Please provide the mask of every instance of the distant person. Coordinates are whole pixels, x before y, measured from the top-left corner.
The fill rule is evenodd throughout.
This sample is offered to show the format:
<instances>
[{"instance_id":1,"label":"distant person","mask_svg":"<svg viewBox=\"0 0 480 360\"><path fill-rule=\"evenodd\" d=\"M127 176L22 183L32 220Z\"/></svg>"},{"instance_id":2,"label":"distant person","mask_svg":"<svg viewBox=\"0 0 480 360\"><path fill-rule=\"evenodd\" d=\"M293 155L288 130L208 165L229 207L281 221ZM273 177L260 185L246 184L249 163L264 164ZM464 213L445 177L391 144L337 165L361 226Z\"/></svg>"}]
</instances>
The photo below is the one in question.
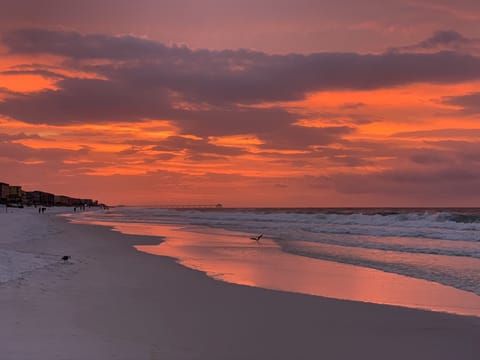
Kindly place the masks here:
<instances>
[{"instance_id":1,"label":"distant person","mask_svg":"<svg viewBox=\"0 0 480 360\"><path fill-rule=\"evenodd\" d=\"M77 209L75 208L77 207L74 207L74 211L75 213Z\"/></svg>"}]
</instances>

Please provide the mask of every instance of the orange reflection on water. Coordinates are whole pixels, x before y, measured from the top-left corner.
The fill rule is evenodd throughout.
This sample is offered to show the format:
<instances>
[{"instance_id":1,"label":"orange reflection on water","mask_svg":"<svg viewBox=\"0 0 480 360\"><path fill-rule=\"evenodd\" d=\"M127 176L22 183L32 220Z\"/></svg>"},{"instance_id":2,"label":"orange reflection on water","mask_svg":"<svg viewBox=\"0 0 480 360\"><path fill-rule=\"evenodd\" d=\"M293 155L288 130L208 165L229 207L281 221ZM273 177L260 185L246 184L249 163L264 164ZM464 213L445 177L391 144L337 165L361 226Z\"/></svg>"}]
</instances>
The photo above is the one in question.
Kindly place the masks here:
<instances>
[{"instance_id":1,"label":"orange reflection on water","mask_svg":"<svg viewBox=\"0 0 480 360\"><path fill-rule=\"evenodd\" d=\"M197 226L182 227L167 225L129 223L100 223L96 224L112 226L116 230L126 234L146 235L164 237L165 241L158 245L135 245L138 250L152 254L176 258L182 265L202 271L215 278L228 282L271 289L315 295L333 298L393 305L466 315L480 316L480 297L475 294L432 282L367 268L304 257L282 252L276 242L263 238L259 243L249 238L249 234Z\"/></svg>"}]
</instances>

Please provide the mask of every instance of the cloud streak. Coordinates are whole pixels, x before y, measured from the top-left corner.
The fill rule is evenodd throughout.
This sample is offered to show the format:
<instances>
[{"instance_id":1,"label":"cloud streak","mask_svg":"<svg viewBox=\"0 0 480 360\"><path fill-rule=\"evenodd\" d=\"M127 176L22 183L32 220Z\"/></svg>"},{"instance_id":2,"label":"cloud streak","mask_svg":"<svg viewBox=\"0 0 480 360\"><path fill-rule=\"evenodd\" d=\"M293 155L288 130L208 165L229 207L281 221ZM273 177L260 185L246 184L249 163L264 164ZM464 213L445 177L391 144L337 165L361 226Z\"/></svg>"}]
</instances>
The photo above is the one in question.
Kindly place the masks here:
<instances>
[{"instance_id":1,"label":"cloud streak","mask_svg":"<svg viewBox=\"0 0 480 360\"><path fill-rule=\"evenodd\" d=\"M446 97L443 99L443 103L450 105L458 106L462 108L461 112L465 114L479 116L480 114L480 91L475 93L470 93L462 96Z\"/></svg>"},{"instance_id":2,"label":"cloud streak","mask_svg":"<svg viewBox=\"0 0 480 360\"><path fill-rule=\"evenodd\" d=\"M402 47L391 48L390 51L396 53L402 52L413 53L430 53L442 51L453 51L460 53L479 55L480 53L480 39L476 38L468 38L456 31L450 30L440 30L435 32L432 36L416 44Z\"/></svg>"}]
</instances>

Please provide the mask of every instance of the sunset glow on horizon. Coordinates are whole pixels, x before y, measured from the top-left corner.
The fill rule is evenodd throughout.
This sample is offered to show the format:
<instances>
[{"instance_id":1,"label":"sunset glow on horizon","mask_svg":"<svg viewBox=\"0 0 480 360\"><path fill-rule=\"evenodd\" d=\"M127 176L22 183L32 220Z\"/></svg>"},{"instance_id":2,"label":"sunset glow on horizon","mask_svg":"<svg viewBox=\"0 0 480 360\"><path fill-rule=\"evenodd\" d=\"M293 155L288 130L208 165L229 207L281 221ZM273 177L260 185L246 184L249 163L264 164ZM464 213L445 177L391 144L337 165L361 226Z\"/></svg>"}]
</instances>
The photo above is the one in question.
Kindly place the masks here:
<instances>
[{"instance_id":1,"label":"sunset glow on horizon","mask_svg":"<svg viewBox=\"0 0 480 360\"><path fill-rule=\"evenodd\" d=\"M228 207L281 206L285 207L380 206L479 206L480 174L480 3L469 1L393 1L388 5L379 1L279 1L273 8L270 1L140 1L135 4L122 1L85 1L67 9L56 0L46 1L50 11L34 13L35 1L7 1L0 19L0 180L30 190L42 190L65 195L93 198L111 205L211 204L220 203Z\"/></svg>"}]
</instances>

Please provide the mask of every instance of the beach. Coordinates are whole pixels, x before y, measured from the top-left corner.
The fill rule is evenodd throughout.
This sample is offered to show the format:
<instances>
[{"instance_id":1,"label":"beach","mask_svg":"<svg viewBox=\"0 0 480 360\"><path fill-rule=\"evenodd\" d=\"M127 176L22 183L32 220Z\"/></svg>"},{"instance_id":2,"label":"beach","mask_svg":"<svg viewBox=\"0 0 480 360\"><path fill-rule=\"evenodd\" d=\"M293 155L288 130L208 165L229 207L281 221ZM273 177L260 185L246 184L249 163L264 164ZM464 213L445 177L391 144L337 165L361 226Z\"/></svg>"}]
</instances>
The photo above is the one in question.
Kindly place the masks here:
<instances>
[{"instance_id":1,"label":"beach","mask_svg":"<svg viewBox=\"0 0 480 360\"><path fill-rule=\"evenodd\" d=\"M51 212L39 216L33 209L16 209L9 213L0 215L0 254L12 264L1 268L6 275L0 281L0 347L2 360L34 359L299 359L477 359L480 355L480 318L392 306L334 299L233 284L212 279L204 273L180 265L174 259L138 251L135 247L157 245L162 239L156 236L128 235L112 231L108 227L71 223ZM64 255L72 255L71 259L64 263L60 258Z\"/></svg>"}]
</instances>

